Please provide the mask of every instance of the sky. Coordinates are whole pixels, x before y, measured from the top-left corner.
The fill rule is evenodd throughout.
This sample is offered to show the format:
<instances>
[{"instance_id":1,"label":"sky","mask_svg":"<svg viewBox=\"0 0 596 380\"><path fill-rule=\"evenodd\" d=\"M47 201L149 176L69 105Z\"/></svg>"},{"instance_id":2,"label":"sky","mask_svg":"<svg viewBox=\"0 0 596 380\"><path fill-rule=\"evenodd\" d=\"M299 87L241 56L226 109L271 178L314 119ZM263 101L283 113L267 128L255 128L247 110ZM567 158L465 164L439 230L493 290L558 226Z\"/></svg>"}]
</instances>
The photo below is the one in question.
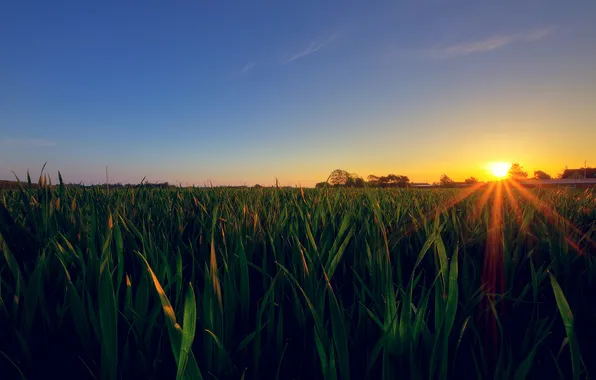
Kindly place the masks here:
<instances>
[{"instance_id":1,"label":"sky","mask_svg":"<svg viewBox=\"0 0 596 380\"><path fill-rule=\"evenodd\" d=\"M437 182L442 172L459 181L471 176L491 181L486 165L494 161L518 162L531 173L539 169L554 175L566 167L596 166L596 4L593 0L561 1L518 0L486 1L428 0L406 1L249 1L4 1L0 2L0 179L14 180L13 171L22 179L28 169L35 178L47 160L46 171L55 178L59 170L66 182L103 183L108 165L110 182L135 183L145 180L187 185L271 185L278 179L281 184L309 186L326 179L331 170L339 168L362 175L401 174L417 182Z\"/></svg>"}]
</instances>

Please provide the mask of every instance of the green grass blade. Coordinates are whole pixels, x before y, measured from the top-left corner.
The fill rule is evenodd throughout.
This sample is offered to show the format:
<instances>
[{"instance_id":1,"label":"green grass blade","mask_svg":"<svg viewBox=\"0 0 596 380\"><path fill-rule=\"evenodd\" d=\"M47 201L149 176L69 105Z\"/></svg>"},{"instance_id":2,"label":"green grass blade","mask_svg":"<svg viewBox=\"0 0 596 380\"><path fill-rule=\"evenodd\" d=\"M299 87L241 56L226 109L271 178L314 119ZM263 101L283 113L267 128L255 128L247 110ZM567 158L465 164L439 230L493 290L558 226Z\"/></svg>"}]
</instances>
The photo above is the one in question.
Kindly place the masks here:
<instances>
[{"instance_id":1,"label":"green grass blade","mask_svg":"<svg viewBox=\"0 0 596 380\"><path fill-rule=\"evenodd\" d=\"M178 363L180 359L180 351L183 332L179 324L177 323L175 314L172 306L162 287L146 259L140 252L136 252L144 264L160 300L165 319L171 346L175 361ZM193 354L190 352L187 364L185 370L186 378L191 379L197 379L202 380L203 378L200 370Z\"/></svg>"},{"instance_id":2,"label":"green grass blade","mask_svg":"<svg viewBox=\"0 0 596 380\"><path fill-rule=\"evenodd\" d=\"M197 319L196 300L192 284L189 283L184 305L184 312L180 353L178 361L178 369L176 379L180 380L184 378L186 367L188 362L188 358L191 351L193 342L195 337Z\"/></svg>"},{"instance_id":3,"label":"green grass blade","mask_svg":"<svg viewBox=\"0 0 596 380\"><path fill-rule=\"evenodd\" d=\"M581 358L579 344L575 335L574 322L574 317L572 312L562 290L559 285L555 277L549 273L551 284L559 311L564 324L570 348L573 378L575 380L579 380L581 371Z\"/></svg>"}]
</instances>

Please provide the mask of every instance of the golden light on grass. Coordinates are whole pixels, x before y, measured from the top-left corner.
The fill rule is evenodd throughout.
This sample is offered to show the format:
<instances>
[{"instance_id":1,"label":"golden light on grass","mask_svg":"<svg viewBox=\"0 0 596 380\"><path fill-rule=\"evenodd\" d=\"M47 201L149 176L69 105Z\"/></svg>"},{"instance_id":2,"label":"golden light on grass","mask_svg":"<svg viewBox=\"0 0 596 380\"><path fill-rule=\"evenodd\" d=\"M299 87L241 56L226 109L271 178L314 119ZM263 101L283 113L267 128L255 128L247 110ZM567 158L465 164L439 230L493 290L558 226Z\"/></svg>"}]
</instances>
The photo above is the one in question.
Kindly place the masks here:
<instances>
[{"instance_id":1,"label":"golden light on grass","mask_svg":"<svg viewBox=\"0 0 596 380\"><path fill-rule=\"evenodd\" d=\"M493 175L498 178L502 178L506 177L511 167L511 163L503 162L493 162L488 165L488 168Z\"/></svg>"}]
</instances>

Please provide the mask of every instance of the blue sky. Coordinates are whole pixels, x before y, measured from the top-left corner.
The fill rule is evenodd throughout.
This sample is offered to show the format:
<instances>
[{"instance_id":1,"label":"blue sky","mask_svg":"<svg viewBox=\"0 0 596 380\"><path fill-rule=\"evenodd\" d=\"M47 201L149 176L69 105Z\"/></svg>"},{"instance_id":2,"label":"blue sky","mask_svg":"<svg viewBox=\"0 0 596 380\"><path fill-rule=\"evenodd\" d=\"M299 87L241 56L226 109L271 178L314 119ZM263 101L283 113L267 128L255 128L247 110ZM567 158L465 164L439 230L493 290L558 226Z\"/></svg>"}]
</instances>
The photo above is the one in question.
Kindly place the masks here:
<instances>
[{"instance_id":1,"label":"blue sky","mask_svg":"<svg viewBox=\"0 0 596 380\"><path fill-rule=\"evenodd\" d=\"M29 168L35 176L46 160L50 174L60 170L67 181L95 183L103 181L107 164L111 182L165 181L188 184L272 184L277 176L281 183L311 185L324 179L333 169L341 168L364 175L393 173L409 175L414 181L436 181L443 171L458 180L471 175L486 179L485 164L491 161L518 161L529 170L542 169L555 174L565 166L596 165L596 22L596 1L461 1L421 0L417 1L296 1L292 2L164 1L5 1L0 4L0 179L13 179L12 170L22 177Z\"/></svg>"}]
</instances>

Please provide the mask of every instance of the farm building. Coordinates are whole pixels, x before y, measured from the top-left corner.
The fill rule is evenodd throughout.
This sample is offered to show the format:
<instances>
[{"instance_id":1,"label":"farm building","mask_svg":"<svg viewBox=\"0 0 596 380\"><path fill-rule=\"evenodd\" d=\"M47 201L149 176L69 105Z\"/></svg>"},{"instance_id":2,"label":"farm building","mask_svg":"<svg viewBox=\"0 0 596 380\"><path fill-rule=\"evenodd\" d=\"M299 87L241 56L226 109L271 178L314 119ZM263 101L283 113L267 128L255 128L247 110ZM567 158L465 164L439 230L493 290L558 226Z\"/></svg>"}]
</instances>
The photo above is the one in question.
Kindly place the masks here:
<instances>
[{"instance_id":1,"label":"farm building","mask_svg":"<svg viewBox=\"0 0 596 380\"><path fill-rule=\"evenodd\" d=\"M578 169L565 169L562 175L562 179L596 179L596 168L582 168Z\"/></svg>"}]
</instances>

